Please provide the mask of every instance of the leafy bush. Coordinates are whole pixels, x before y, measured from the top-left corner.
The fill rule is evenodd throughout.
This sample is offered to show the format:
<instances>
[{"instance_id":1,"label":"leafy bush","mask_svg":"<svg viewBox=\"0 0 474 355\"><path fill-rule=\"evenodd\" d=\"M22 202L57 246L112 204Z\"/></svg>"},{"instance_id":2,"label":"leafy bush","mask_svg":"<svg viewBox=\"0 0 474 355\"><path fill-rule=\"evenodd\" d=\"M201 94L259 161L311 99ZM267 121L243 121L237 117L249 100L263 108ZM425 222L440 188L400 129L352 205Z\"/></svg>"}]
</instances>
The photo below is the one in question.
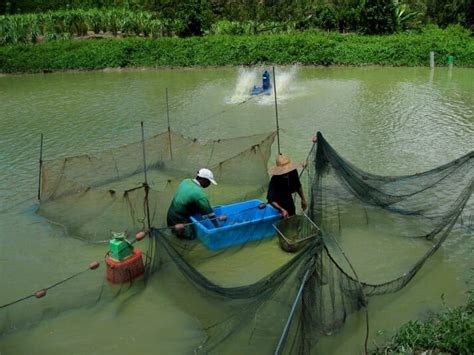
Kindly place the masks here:
<instances>
[{"instance_id":1,"label":"leafy bush","mask_svg":"<svg viewBox=\"0 0 474 355\"><path fill-rule=\"evenodd\" d=\"M360 13L361 21L361 29L364 34L389 34L395 32L396 28L396 22L395 18L396 8L393 1L381 0L363 0Z\"/></svg>"},{"instance_id":2,"label":"leafy bush","mask_svg":"<svg viewBox=\"0 0 474 355\"><path fill-rule=\"evenodd\" d=\"M318 65L366 65L371 64L405 66L429 66L429 52L435 50L439 65L446 65L448 55L454 55L456 65L474 67L474 43L468 31L457 26L445 30L431 27L420 33L409 32L385 36L366 36L354 34L341 34L333 32L312 32L285 34L273 34L230 36L226 35L182 38L168 37L155 39L138 37L81 41L74 40L62 42L56 41L34 45L11 45L0 47L0 72L40 72L45 70L92 69L111 67L160 66L164 65L177 66L208 65L252 65L260 63L287 64L296 63Z\"/></svg>"}]
</instances>

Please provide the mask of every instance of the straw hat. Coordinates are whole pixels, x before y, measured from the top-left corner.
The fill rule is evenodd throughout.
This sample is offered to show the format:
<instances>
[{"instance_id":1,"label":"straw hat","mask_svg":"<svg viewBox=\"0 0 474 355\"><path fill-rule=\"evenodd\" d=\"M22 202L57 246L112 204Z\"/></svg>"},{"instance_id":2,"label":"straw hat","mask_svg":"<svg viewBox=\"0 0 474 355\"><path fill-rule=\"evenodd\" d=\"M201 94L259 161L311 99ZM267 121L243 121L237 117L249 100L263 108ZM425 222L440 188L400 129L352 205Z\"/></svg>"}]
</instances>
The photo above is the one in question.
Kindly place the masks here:
<instances>
[{"instance_id":1,"label":"straw hat","mask_svg":"<svg viewBox=\"0 0 474 355\"><path fill-rule=\"evenodd\" d=\"M282 175L287 173L293 170L297 169L298 166L292 162L288 156L284 154L280 154L277 158L276 160L276 164L272 167L270 168L269 173L270 176L277 175Z\"/></svg>"}]
</instances>

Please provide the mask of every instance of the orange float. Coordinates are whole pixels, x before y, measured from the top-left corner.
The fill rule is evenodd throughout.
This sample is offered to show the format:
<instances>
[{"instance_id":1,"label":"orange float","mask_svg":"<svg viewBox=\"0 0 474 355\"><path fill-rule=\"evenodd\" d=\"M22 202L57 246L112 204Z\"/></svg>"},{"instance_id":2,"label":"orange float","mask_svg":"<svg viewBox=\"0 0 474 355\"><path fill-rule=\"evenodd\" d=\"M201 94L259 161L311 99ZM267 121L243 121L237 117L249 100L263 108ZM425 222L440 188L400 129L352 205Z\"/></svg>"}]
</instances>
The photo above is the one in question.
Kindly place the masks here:
<instances>
[{"instance_id":1,"label":"orange float","mask_svg":"<svg viewBox=\"0 0 474 355\"><path fill-rule=\"evenodd\" d=\"M117 261L110 257L109 253L107 253L106 258L106 270L107 280L112 283L117 284L131 282L143 274L144 274L144 266L143 261L142 254L140 250L135 247L131 256L122 261Z\"/></svg>"},{"instance_id":2,"label":"orange float","mask_svg":"<svg viewBox=\"0 0 474 355\"><path fill-rule=\"evenodd\" d=\"M132 244L126 238L125 233L114 233L114 237L110 242L110 249L105 258L106 264L106 270L107 280L112 283L118 284L131 282L143 274L144 274L144 267L142 253L138 248L134 248ZM134 241L140 241L147 235L143 232L138 232Z\"/></svg>"}]
</instances>

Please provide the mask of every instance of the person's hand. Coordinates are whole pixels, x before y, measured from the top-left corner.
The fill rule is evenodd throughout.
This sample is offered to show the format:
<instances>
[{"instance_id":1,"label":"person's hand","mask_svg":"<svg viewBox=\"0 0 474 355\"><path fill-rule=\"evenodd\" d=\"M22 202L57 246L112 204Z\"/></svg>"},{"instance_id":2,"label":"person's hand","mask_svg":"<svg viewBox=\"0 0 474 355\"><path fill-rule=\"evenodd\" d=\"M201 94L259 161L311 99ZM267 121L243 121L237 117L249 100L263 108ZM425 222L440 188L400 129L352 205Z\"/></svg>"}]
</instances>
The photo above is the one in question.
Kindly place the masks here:
<instances>
[{"instance_id":1,"label":"person's hand","mask_svg":"<svg viewBox=\"0 0 474 355\"><path fill-rule=\"evenodd\" d=\"M301 207L303 211L307 209L308 205L307 206L307 201L304 199L302 199L301 202Z\"/></svg>"},{"instance_id":2,"label":"person's hand","mask_svg":"<svg viewBox=\"0 0 474 355\"><path fill-rule=\"evenodd\" d=\"M283 218L285 219L289 217L289 215L288 211L282 208L280 211L280 213L282 217Z\"/></svg>"}]
</instances>

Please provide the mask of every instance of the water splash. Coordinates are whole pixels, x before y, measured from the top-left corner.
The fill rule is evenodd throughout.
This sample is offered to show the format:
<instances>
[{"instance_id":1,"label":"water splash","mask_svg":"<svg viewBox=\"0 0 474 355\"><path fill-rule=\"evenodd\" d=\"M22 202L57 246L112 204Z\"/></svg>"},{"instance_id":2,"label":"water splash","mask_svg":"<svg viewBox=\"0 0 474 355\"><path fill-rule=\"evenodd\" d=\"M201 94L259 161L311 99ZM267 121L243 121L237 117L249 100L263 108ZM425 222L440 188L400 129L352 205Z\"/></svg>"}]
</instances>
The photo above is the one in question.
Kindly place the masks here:
<instances>
[{"instance_id":1,"label":"water splash","mask_svg":"<svg viewBox=\"0 0 474 355\"><path fill-rule=\"evenodd\" d=\"M252 98L251 93L252 88L255 86L262 87L262 75L266 68L272 75L270 68L260 67L251 69L241 68L240 67L235 88L232 96L226 99L226 103L231 104L238 104L243 102ZM298 70L298 66L293 66L288 69L276 69L276 78L277 95L278 101L281 101L290 98L295 89L294 84L296 74ZM261 94L254 98L254 102L265 105L274 103L273 91L273 87L270 90L270 95ZM271 85L273 86L273 78L271 78Z\"/></svg>"},{"instance_id":2,"label":"water splash","mask_svg":"<svg viewBox=\"0 0 474 355\"><path fill-rule=\"evenodd\" d=\"M258 70L257 68L251 69L240 68L239 71L237 80L233 95L225 101L231 104L237 104L242 102L246 100L250 97L250 92L252 88L257 82L257 74Z\"/></svg>"}]
</instances>

